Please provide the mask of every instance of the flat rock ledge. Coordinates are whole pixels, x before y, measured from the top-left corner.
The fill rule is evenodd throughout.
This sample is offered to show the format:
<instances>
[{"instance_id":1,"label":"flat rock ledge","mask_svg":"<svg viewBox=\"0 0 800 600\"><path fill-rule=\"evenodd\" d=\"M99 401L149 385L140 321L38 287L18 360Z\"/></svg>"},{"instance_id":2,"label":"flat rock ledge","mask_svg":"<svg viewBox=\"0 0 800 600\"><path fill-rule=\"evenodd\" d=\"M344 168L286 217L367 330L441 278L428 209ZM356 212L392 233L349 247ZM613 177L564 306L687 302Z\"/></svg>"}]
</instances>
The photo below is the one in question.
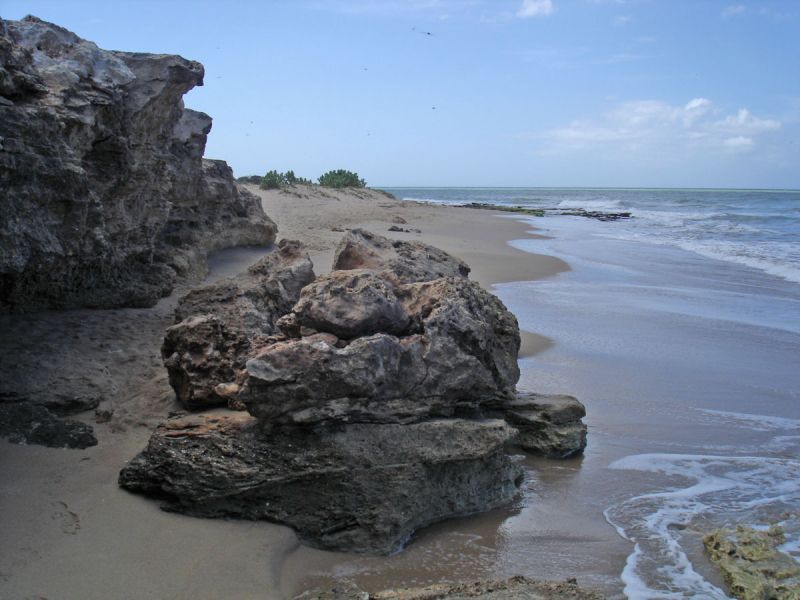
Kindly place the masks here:
<instances>
[{"instance_id":1,"label":"flat rock ledge","mask_svg":"<svg viewBox=\"0 0 800 600\"><path fill-rule=\"evenodd\" d=\"M552 582L532 580L521 576L517 576L504 580L487 580L458 584L436 584L424 587L392 589L373 593L366 592L353 585L345 584L329 590L313 590L295 597L295 600L461 600L471 599L492 600L603 600L603 596L597 592L580 587L572 580L565 582Z\"/></svg>"},{"instance_id":2,"label":"flat rock ledge","mask_svg":"<svg viewBox=\"0 0 800 600\"><path fill-rule=\"evenodd\" d=\"M179 302L175 324L166 331L162 353L176 397L188 410L226 405L241 412L218 411L172 418L158 427L146 448L122 470L118 483L128 490L160 498L165 509L197 516L265 519L292 526L303 542L323 549L388 555L401 549L417 529L439 520L485 511L511 502L524 477L520 463L508 453L511 447L538 448L547 455L566 456L582 450L586 434L571 432L585 412L576 399L517 394L519 337L517 321L500 300L467 278L470 269L460 260L421 242L394 241L357 229L342 237L331 273L316 278L302 244L287 240L241 275L193 291Z\"/></svg>"},{"instance_id":3,"label":"flat rock ledge","mask_svg":"<svg viewBox=\"0 0 800 600\"><path fill-rule=\"evenodd\" d=\"M351 424L328 430L263 431L255 418L244 413L221 415L193 415L171 419L157 428L146 449L121 471L120 486L161 498L165 509L202 517L230 517L276 521L293 527L303 542L324 549L388 555L401 549L415 530L442 519L479 512L502 505L515 493L523 473L504 453L504 445L515 433L505 422L497 420L435 420L409 425L383 424Z\"/></svg>"}]
</instances>

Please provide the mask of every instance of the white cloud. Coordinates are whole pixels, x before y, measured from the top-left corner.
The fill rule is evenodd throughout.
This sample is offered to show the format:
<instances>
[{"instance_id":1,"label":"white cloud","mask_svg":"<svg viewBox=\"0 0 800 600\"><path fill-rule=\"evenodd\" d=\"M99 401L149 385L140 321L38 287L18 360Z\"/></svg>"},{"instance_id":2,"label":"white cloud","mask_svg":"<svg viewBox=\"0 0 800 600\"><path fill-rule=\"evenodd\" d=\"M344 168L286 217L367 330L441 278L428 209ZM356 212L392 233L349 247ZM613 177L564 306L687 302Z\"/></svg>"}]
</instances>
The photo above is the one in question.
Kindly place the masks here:
<instances>
[{"instance_id":1,"label":"white cloud","mask_svg":"<svg viewBox=\"0 0 800 600\"><path fill-rule=\"evenodd\" d=\"M743 14L746 10L746 6L741 4L736 5L730 5L725 8L721 13L723 18L728 18Z\"/></svg>"},{"instance_id":2,"label":"white cloud","mask_svg":"<svg viewBox=\"0 0 800 600\"><path fill-rule=\"evenodd\" d=\"M614 18L615 25L619 26L623 26L627 25L633 21L633 17L630 15L619 15Z\"/></svg>"},{"instance_id":3,"label":"white cloud","mask_svg":"<svg viewBox=\"0 0 800 600\"><path fill-rule=\"evenodd\" d=\"M549 150L577 150L593 146L615 146L622 150L637 151L651 150L656 153L667 147L677 148L683 151L701 149L705 152L729 150L744 151L756 146L758 137L780 129L783 125L777 120L757 117L744 107L733 114L724 115L708 98L696 97L681 105L675 105L658 100L640 100L621 103L598 119L573 121L568 126L554 129L541 134L536 138L549 140L553 145Z\"/></svg>"},{"instance_id":4,"label":"white cloud","mask_svg":"<svg viewBox=\"0 0 800 600\"><path fill-rule=\"evenodd\" d=\"M529 18L543 16L547 16L553 13L554 7L552 0L523 0L516 14L517 18Z\"/></svg>"},{"instance_id":5,"label":"white cloud","mask_svg":"<svg viewBox=\"0 0 800 600\"><path fill-rule=\"evenodd\" d=\"M723 144L727 147L736 150L747 149L753 146L753 139L745 136L735 136L737 137L728 138L724 140Z\"/></svg>"}]
</instances>

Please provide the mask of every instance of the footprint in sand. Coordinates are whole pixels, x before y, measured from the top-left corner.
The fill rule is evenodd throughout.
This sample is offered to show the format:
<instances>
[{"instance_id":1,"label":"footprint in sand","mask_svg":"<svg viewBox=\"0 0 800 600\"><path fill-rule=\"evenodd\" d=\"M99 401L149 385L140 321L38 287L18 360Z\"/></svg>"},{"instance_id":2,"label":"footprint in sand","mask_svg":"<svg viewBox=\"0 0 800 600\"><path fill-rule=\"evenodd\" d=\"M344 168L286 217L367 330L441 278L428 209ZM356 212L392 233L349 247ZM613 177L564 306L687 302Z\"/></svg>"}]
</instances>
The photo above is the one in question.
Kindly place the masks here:
<instances>
[{"instance_id":1,"label":"footprint in sand","mask_svg":"<svg viewBox=\"0 0 800 600\"><path fill-rule=\"evenodd\" d=\"M51 519L60 521L62 531L66 534L75 535L80 529L80 519L76 512L71 511L66 503L62 501L58 501L57 503L61 508L54 511Z\"/></svg>"}]
</instances>

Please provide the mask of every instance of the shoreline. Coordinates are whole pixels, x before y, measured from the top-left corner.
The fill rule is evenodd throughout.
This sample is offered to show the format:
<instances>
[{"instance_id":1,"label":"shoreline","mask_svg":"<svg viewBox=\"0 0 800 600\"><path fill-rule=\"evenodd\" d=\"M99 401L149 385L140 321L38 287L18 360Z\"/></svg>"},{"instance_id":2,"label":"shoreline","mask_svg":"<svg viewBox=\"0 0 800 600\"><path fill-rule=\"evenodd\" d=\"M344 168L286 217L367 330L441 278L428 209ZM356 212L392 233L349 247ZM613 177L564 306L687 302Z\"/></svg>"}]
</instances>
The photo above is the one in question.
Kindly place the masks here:
<instances>
[{"instance_id":1,"label":"shoreline","mask_svg":"<svg viewBox=\"0 0 800 600\"><path fill-rule=\"evenodd\" d=\"M6 443L0 456L0 510L3 514L0 531L7 548L0 560L0 590L5 597L29 596L99 598L116 597L122 588L140 596L184 598L251 597L287 598L302 591L304 573L289 565L306 552L289 528L269 523L197 519L163 512L156 502L126 493L116 485L121 466L143 448L153 427L177 406L158 353L164 329L172 323L172 308L186 287L181 286L151 309L135 309L52 311L0 317L3 328L0 351L15 362L3 368L31 390L54 384L72 392L86 388L103 394L102 408L115 411L110 423L96 423L92 412L73 417L93 425L99 445L80 452ZM385 197L356 197L345 192L325 191L325 197L303 198L258 190L266 211L278 224L279 236L307 242L317 274L329 270L334 247L345 228L366 227L378 234L425 241L469 262L473 278L488 288L497 283L546 277L570 269L564 261L515 249L507 241L531 237L529 224L512 218L449 207L425 206ZM256 248L235 248L211 255L209 281L242 270L264 250ZM548 346L547 338L525 333L521 357ZM387 230L399 217L423 233L391 233Z\"/></svg>"}]
</instances>

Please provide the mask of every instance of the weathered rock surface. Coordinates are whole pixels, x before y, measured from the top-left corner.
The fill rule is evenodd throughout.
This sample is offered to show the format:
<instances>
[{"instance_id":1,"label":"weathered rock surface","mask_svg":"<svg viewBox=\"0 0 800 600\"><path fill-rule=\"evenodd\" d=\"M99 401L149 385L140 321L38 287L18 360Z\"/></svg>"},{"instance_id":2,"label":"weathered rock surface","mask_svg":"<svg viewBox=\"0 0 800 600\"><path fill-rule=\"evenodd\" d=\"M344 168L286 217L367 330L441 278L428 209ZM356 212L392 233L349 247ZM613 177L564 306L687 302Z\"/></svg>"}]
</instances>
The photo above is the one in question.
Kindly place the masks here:
<instances>
[{"instance_id":1,"label":"weathered rock surface","mask_svg":"<svg viewBox=\"0 0 800 600\"><path fill-rule=\"evenodd\" d=\"M445 583L416 588L403 588L386 590L371 594L345 582L335 589L310 591L297 596L295 600L462 600L470 598L486 600L602 600L603 596L597 592L579 587L575 582L558 582L536 581L520 576L516 576L505 580L489 580L459 584Z\"/></svg>"},{"instance_id":2,"label":"weathered rock surface","mask_svg":"<svg viewBox=\"0 0 800 600\"><path fill-rule=\"evenodd\" d=\"M418 241L399 241L386 238L361 229L353 229L348 232L336 249L333 270L370 269L390 274L402 283L429 281L444 277L467 277L471 269L465 262L437 248Z\"/></svg>"},{"instance_id":3,"label":"weathered rock surface","mask_svg":"<svg viewBox=\"0 0 800 600\"><path fill-rule=\"evenodd\" d=\"M482 511L504 503L513 495L521 477L521 469L506 457L502 448L514 432L504 421L447 419L407 425L347 425L327 430L300 429L263 431L254 417L237 413L225 415L195 415L171 419L157 428L146 449L120 472L120 486L164 498L166 508L202 517L231 517L274 520L292 526L304 542L324 549L386 554L399 550L416 529L442 519Z\"/></svg>"},{"instance_id":4,"label":"weathered rock surface","mask_svg":"<svg viewBox=\"0 0 800 600\"><path fill-rule=\"evenodd\" d=\"M519 374L517 359L520 341L516 319L495 296L465 278L450 277L422 283L393 286L388 278L378 277L373 271L337 271L305 288L293 313L299 323L312 323L318 334L266 346L246 363L248 378L240 397L252 414L271 423L312 423L331 420L349 422L409 422L429 417L474 413L483 406L504 406L511 401ZM329 294L331 287L338 290L346 282L355 280L370 281L372 290L363 297L377 299L370 307L340 299L343 293ZM374 332L380 319L379 314L396 335ZM365 334L342 345L334 332L344 335ZM305 316L313 310L314 320Z\"/></svg>"},{"instance_id":5,"label":"weathered rock surface","mask_svg":"<svg viewBox=\"0 0 800 600\"><path fill-rule=\"evenodd\" d=\"M21 21L0 21L0 187L3 191L3 209L0 213L0 310L27 310L45 307L101 306L148 306L170 291L176 277L203 270L206 252L228 246L247 244L271 244L276 227L263 213L258 198L236 185L225 162L201 159L212 121L207 115L183 108L182 96L195 85L202 85L203 66L177 56L107 51L58 26L28 16Z\"/></svg>"},{"instance_id":6,"label":"weathered rock surface","mask_svg":"<svg viewBox=\"0 0 800 600\"><path fill-rule=\"evenodd\" d=\"M511 500L521 482L521 470L505 450L519 436L509 415L524 423L523 446L533 446L532 438L540 437L549 454L565 455L565 428L581 426L582 407L578 402L539 397L516 398L520 337L516 319L497 298L466 277L468 270L458 259L423 244L396 243L360 230L346 235L336 262L351 266L314 279L307 255L297 243L281 242L279 248L242 275L189 293L175 312L180 322L167 330L163 347L164 362L179 400L190 409L228 402L230 406L246 408L250 415L199 415L173 419L159 426L146 449L121 472L120 484L129 490L164 497L168 509L199 516L268 519L291 525L305 542L322 548L386 554L398 550L417 528L445 518L486 510Z\"/></svg>"},{"instance_id":7,"label":"weathered rock surface","mask_svg":"<svg viewBox=\"0 0 800 600\"><path fill-rule=\"evenodd\" d=\"M778 546L785 542L784 532L780 526L774 525L766 531L760 531L740 525L735 530L719 529L704 536L703 543L711 561L720 568L729 591L734 597L743 600L797 600L800 596L800 564L789 555L778 550Z\"/></svg>"},{"instance_id":8,"label":"weathered rock surface","mask_svg":"<svg viewBox=\"0 0 800 600\"><path fill-rule=\"evenodd\" d=\"M505 414L507 422L519 431L514 442L529 453L554 458L566 458L582 452L586 446L587 426L580 421L586 414L585 407L575 397L562 395L549 395L518 392Z\"/></svg>"},{"instance_id":9,"label":"weathered rock surface","mask_svg":"<svg viewBox=\"0 0 800 600\"><path fill-rule=\"evenodd\" d=\"M20 444L36 444L49 447L83 449L97 444L92 427L81 422L69 419L60 419L44 406L26 402L0 402L0 437L6 437L10 442Z\"/></svg>"},{"instance_id":10,"label":"weathered rock surface","mask_svg":"<svg viewBox=\"0 0 800 600\"><path fill-rule=\"evenodd\" d=\"M187 408L197 409L225 403L233 404L245 377L245 363L254 349L269 342L278 332L274 322L290 310L299 298L301 289L314 279L313 267L307 253L299 242L281 240L275 249L250 267L245 273L192 291L181 299L176 310L177 324L167 329L162 348L162 356L178 400Z\"/></svg>"}]
</instances>

